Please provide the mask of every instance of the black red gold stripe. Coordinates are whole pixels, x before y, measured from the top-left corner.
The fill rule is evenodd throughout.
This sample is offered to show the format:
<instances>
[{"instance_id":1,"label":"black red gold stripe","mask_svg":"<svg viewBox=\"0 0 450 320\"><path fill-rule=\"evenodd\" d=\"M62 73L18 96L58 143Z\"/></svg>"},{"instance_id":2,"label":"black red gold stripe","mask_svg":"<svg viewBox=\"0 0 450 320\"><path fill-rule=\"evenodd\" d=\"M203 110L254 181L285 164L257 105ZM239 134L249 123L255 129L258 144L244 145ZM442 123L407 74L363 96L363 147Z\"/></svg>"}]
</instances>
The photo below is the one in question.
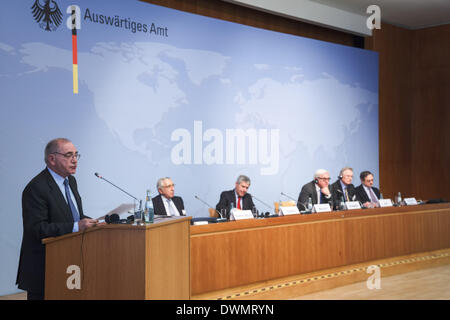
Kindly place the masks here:
<instances>
[{"instance_id":1,"label":"black red gold stripe","mask_svg":"<svg viewBox=\"0 0 450 320\"><path fill-rule=\"evenodd\" d=\"M75 19L76 19L75 9L76 8L72 7L72 46L73 66L73 93L76 94L78 93L78 67L77 48L77 34L76 23Z\"/></svg>"}]
</instances>

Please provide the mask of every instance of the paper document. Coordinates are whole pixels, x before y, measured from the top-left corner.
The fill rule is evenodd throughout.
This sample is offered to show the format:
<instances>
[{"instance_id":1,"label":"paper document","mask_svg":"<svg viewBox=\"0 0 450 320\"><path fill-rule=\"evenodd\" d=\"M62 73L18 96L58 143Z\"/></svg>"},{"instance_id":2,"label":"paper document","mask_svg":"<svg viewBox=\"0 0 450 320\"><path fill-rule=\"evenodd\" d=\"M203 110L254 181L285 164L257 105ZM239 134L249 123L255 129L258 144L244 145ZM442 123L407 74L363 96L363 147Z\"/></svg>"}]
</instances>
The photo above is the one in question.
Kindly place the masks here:
<instances>
[{"instance_id":1,"label":"paper document","mask_svg":"<svg viewBox=\"0 0 450 320\"><path fill-rule=\"evenodd\" d=\"M112 214L114 213L119 215L119 216L124 213L127 213L128 216L128 210L134 210L134 204L132 203L128 203L130 204L122 204L108 212L107 214L96 219L100 220L104 220L105 216L108 215Z\"/></svg>"}]
</instances>

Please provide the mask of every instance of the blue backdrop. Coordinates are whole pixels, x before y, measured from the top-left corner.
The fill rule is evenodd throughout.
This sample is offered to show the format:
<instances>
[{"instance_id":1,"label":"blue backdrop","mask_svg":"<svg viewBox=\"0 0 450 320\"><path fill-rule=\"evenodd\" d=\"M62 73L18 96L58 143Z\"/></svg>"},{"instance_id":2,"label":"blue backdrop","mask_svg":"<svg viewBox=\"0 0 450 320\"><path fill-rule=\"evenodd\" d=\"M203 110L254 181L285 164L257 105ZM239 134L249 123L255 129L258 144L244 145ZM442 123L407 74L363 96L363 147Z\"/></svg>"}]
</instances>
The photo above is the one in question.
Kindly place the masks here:
<instances>
[{"instance_id":1,"label":"blue backdrop","mask_svg":"<svg viewBox=\"0 0 450 320\"><path fill-rule=\"evenodd\" d=\"M355 169L355 183L359 185L359 172L368 169L378 175L378 55L373 52L254 28L130 0L126 1L55 0L62 16L60 25L51 22L49 32L44 21L36 22L31 11L34 1L7 1L0 13L0 87L1 99L0 136L2 155L0 159L0 193L2 197L2 216L0 252L1 258L0 295L16 292L15 279L22 234L21 193L28 181L44 168L44 146L53 137L66 137L72 140L82 155L76 175L86 215L97 217L131 199L93 175L98 172L139 198L144 198L146 189L156 194L156 179L169 175L176 184L175 193L183 197L188 215L207 216L207 207L195 199L194 194L215 206L221 191L232 189L238 174L247 174L253 180L249 192L268 203L279 201L281 191L296 198L302 185L310 181L316 168L327 168L335 180L341 167L349 165ZM73 4L79 7L80 29L77 29L79 93L73 94L72 32L67 25L70 16L66 9ZM260 210L269 211L262 203L254 202Z\"/></svg>"}]
</instances>

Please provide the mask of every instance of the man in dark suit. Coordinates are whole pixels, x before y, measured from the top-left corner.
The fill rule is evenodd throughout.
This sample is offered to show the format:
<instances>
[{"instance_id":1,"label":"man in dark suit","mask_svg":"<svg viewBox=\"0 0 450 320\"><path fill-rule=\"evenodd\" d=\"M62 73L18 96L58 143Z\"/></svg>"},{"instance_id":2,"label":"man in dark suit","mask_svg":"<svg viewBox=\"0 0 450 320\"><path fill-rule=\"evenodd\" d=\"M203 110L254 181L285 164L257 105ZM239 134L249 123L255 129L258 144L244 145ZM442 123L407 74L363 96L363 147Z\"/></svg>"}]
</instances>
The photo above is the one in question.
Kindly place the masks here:
<instances>
[{"instance_id":1,"label":"man in dark suit","mask_svg":"<svg viewBox=\"0 0 450 320\"><path fill-rule=\"evenodd\" d=\"M373 174L369 171L364 171L360 173L361 185L356 188L356 194L357 200L361 202L365 207L375 207L379 206L379 200L381 195L380 190L373 186L374 178Z\"/></svg>"},{"instance_id":2,"label":"man in dark suit","mask_svg":"<svg viewBox=\"0 0 450 320\"><path fill-rule=\"evenodd\" d=\"M229 191L224 191L221 193L219 202L216 206L216 210L221 213L222 216L230 220L230 213L231 207L242 210L250 210L254 213L258 213L252 200L252 196L248 192L251 183L249 178L245 175L241 175L237 178L234 189Z\"/></svg>"},{"instance_id":3,"label":"man in dark suit","mask_svg":"<svg viewBox=\"0 0 450 320\"><path fill-rule=\"evenodd\" d=\"M314 176L314 180L304 185L301 190L297 203L297 206L300 211L306 210L308 203L310 197L312 201L312 205L316 204L325 203L334 203L332 194L329 188L330 176L328 171L324 169L320 169L315 172Z\"/></svg>"},{"instance_id":4,"label":"man in dark suit","mask_svg":"<svg viewBox=\"0 0 450 320\"><path fill-rule=\"evenodd\" d=\"M339 172L338 180L331 185L331 189L332 191L333 197L336 201L334 203L334 209L337 210L339 209L339 205L343 198L344 202L351 201L355 201L356 197L355 193L356 193L354 185L352 183L353 173L353 169L349 167L345 167Z\"/></svg>"},{"instance_id":5,"label":"man in dark suit","mask_svg":"<svg viewBox=\"0 0 450 320\"><path fill-rule=\"evenodd\" d=\"M83 231L96 225L98 221L87 217L83 214L81 198L78 192L76 179L71 175L75 174L80 155L74 145L68 139L58 138L49 142L45 149L45 160L47 167L31 180L25 188L22 195L23 236L16 283L20 289L27 290L27 299L44 299L45 286L45 247L40 240L50 237L54 237L73 232Z\"/></svg>"},{"instance_id":6,"label":"man in dark suit","mask_svg":"<svg viewBox=\"0 0 450 320\"><path fill-rule=\"evenodd\" d=\"M173 181L168 177L158 179L157 183L157 187L159 195L153 198L152 199L155 214L159 215L178 216L185 216L184 204L182 198L174 195L174 188L175 186Z\"/></svg>"}]
</instances>

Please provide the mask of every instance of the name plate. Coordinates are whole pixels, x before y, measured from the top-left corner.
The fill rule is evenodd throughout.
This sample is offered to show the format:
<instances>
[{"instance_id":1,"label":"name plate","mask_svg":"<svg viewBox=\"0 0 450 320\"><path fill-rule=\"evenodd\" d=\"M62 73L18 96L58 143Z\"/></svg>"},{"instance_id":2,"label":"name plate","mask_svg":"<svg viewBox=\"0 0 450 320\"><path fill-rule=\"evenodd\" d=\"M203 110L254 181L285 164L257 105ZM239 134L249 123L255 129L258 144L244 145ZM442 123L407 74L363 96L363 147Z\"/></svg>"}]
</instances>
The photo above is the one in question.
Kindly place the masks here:
<instances>
[{"instance_id":1,"label":"name plate","mask_svg":"<svg viewBox=\"0 0 450 320\"><path fill-rule=\"evenodd\" d=\"M246 210L232 209L230 215L230 220L237 220L252 219L254 218L251 210Z\"/></svg>"},{"instance_id":2,"label":"name plate","mask_svg":"<svg viewBox=\"0 0 450 320\"><path fill-rule=\"evenodd\" d=\"M349 210L357 209L361 209L361 207L359 201L347 201L349 202L345 202L346 209Z\"/></svg>"},{"instance_id":3,"label":"name plate","mask_svg":"<svg viewBox=\"0 0 450 320\"><path fill-rule=\"evenodd\" d=\"M280 210L281 215L285 216L286 215L300 214L300 213L297 206L282 206L281 205Z\"/></svg>"},{"instance_id":4,"label":"name plate","mask_svg":"<svg viewBox=\"0 0 450 320\"><path fill-rule=\"evenodd\" d=\"M415 198L404 198L404 201L406 205L418 205L418 204Z\"/></svg>"},{"instance_id":5,"label":"name plate","mask_svg":"<svg viewBox=\"0 0 450 320\"><path fill-rule=\"evenodd\" d=\"M331 212L331 208L329 204L327 203L323 204L315 204L313 207L313 208L312 212L315 213L327 212Z\"/></svg>"},{"instance_id":6,"label":"name plate","mask_svg":"<svg viewBox=\"0 0 450 320\"><path fill-rule=\"evenodd\" d=\"M390 200L392 199L379 199L379 203L380 207L392 207L393 205L392 201Z\"/></svg>"},{"instance_id":7,"label":"name plate","mask_svg":"<svg viewBox=\"0 0 450 320\"><path fill-rule=\"evenodd\" d=\"M207 225L208 223L208 221L196 221L192 224L195 225Z\"/></svg>"}]
</instances>

